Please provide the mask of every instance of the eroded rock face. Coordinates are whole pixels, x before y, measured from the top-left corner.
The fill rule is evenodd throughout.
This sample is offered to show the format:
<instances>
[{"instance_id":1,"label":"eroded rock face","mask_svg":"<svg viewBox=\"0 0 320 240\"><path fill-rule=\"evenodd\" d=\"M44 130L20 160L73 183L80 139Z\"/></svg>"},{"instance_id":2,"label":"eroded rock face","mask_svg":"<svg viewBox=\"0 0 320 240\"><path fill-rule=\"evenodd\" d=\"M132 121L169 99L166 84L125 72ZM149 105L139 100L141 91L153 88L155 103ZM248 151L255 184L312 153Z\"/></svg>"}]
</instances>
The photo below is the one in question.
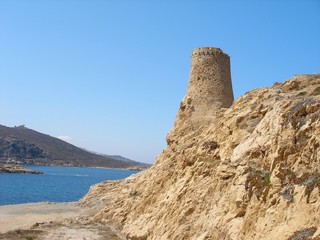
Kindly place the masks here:
<instances>
[{"instance_id":1,"label":"eroded rock face","mask_svg":"<svg viewBox=\"0 0 320 240\"><path fill-rule=\"evenodd\" d=\"M236 100L230 108L223 108L218 111L210 124L193 129L189 129L180 121L168 135L168 146L157 158L153 167L121 181L109 181L93 186L90 191L80 202L85 205L95 207L95 213L92 220L104 223L112 223L128 237L132 239L280 239L286 239L301 235L311 237L320 236L320 201L319 197L320 179L320 74L296 76L285 82L275 84L270 88L264 88L251 91Z\"/></svg>"}]
</instances>

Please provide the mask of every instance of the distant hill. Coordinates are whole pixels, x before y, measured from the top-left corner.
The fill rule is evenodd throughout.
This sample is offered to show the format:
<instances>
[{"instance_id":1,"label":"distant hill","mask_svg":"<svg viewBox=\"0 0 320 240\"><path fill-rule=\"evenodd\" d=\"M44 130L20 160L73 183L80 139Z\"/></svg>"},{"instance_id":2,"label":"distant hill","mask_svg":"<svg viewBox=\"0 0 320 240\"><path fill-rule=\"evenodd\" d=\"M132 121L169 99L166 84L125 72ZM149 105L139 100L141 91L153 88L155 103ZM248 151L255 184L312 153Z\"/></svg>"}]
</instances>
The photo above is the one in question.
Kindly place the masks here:
<instances>
[{"instance_id":1,"label":"distant hill","mask_svg":"<svg viewBox=\"0 0 320 240\"><path fill-rule=\"evenodd\" d=\"M125 162L135 162L135 161L124 157L119 155L102 155L116 160L117 160Z\"/></svg>"},{"instance_id":2,"label":"distant hill","mask_svg":"<svg viewBox=\"0 0 320 240\"><path fill-rule=\"evenodd\" d=\"M139 169L146 168L150 165L130 160L130 161L120 156L112 156L95 154L75 146L57 138L29 129L24 126L12 127L13 128L0 125L0 163L6 163L10 162L14 163L36 165L57 166L70 166L93 167L103 167L118 168Z\"/></svg>"}]
</instances>

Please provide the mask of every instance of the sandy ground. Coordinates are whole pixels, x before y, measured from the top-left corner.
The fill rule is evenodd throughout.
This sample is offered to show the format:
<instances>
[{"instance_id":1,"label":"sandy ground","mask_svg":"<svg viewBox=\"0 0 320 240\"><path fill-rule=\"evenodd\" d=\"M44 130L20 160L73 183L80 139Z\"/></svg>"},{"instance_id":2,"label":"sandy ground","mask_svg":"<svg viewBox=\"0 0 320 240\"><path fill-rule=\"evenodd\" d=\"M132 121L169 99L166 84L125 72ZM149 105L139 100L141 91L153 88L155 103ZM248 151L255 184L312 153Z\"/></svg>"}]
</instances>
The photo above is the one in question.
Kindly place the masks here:
<instances>
[{"instance_id":1,"label":"sandy ground","mask_svg":"<svg viewBox=\"0 0 320 240\"><path fill-rule=\"evenodd\" d=\"M0 233L3 233L12 230L30 227L37 223L41 223L45 222L61 220L61 219L71 217L75 217L79 216L81 212L81 208L76 205L76 203L34 203L30 204L10 205L0 206Z\"/></svg>"},{"instance_id":2,"label":"sandy ground","mask_svg":"<svg viewBox=\"0 0 320 240\"><path fill-rule=\"evenodd\" d=\"M0 239L16 240L21 239L44 240L48 239L55 240L92 240L109 239L113 240L124 239L113 231L111 226L108 226L89 222L86 215L88 211L80 207L75 203L31 203L33 204L10 205L4 206L0 206Z\"/></svg>"}]
</instances>

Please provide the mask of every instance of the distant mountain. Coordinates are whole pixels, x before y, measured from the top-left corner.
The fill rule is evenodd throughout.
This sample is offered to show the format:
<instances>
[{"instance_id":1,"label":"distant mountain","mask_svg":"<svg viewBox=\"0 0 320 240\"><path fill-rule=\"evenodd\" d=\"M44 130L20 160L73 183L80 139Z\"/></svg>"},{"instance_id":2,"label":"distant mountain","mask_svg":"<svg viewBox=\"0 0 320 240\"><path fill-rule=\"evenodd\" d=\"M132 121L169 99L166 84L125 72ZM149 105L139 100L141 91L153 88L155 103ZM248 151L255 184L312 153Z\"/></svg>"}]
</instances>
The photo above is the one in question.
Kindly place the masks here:
<instances>
[{"instance_id":1,"label":"distant mountain","mask_svg":"<svg viewBox=\"0 0 320 240\"><path fill-rule=\"evenodd\" d=\"M127 159L119 156L113 157L112 156L96 154L77 147L62 140L27 128L24 125L12 128L0 125L0 163L14 163L36 165L59 166L70 166L93 167L125 168L132 169L139 169L146 168L150 165L134 161L127 161Z\"/></svg>"},{"instance_id":2,"label":"distant mountain","mask_svg":"<svg viewBox=\"0 0 320 240\"><path fill-rule=\"evenodd\" d=\"M120 155L111 155L101 154L104 156L117 160L125 162L136 162L136 161L126 158Z\"/></svg>"}]
</instances>

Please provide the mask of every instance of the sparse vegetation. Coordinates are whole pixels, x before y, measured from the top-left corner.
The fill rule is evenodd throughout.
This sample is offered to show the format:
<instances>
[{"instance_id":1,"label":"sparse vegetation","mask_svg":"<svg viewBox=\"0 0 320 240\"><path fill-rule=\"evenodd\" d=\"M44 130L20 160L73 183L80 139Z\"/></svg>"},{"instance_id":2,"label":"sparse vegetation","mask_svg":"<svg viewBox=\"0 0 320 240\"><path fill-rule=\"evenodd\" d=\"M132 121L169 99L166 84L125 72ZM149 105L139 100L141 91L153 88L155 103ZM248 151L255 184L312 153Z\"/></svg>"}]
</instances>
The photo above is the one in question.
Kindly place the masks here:
<instances>
[{"instance_id":1,"label":"sparse vegetation","mask_svg":"<svg viewBox=\"0 0 320 240\"><path fill-rule=\"evenodd\" d=\"M294 186L293 184L289 184L289 186L288 184L280 194L283 198L290 202L293 202L294 197L293 196Z\"/></svg>"},{"instance_id":2,"label":"sparse vegetation","mask_svg":"<svg viewBox=\"0 0 320 240\"><path fill-rule=\"evenodd\" d=\"M320 196L320 174L318 171L310 172L305 172L301 174L301 177L297 177L297 174L288 168L282 168L283 172L281 176L282 183L284 187L280 194L283 198L291 202L293 201L293 193L295 186L296 185L305 186L305 191L304 193L307 198L307 203L309 203L310 198L311 194L315 188L318 188L318 192Z\"/></svg>"},{"instance_id":3,"label":"sparse vegetation","mask_svg":"<svg viewBox=\"0 0 320 240\"><path fill-rule=\"evenodd\" d=\"M134 197L138 195L138 191L136 190L134 190L130 192L130 196Z\"/></svg>"},{"instance_id":4,"label":"sparse vegetation","mask_svg":"<svg viewBox=\"0 0 320 240\"><path fill-rule=\"evenodd\" d=\"M272 86L273 87L281 85L281 83L279 82L274 82Z\"/></svg>"},{"instance_id":5,"label":"sparse vegetation","mask_svg":"<svg viewBox=\"0 0 320 240\"><path fill-rule=\"evenodd\" d=\"M28 230L19 229L17 230L11 231L4 233L0 233L0 239L13 239L11 240L20 239L31 240L42 239L42 237L45 233L44 231L40 230L32 230L26 229Z\"/></svg>"},{"instance_id":6,"label":"sparse vegetation","mask_svg":"<svg viewBox=\"0 0 320 240\"><path fill-rule=\"evenodd\" d=\"M290 240L306 240L310 239L310 240L314 239L315 240L315 238L311 238L317 230L317 228L315 227L308 227L310 228L306 228L299 231L294 232L294 234L287 239Z\"/></svg>"},{"instance_id":7,"label":"sparse vegetation","mask_svg":"<svg viewBox=\"0 0 320 240\"><path fill-rule=\"evenodd\" d=\"M269 190L271 187L270 176L270 172L268 171L263 170L259 169L251 168L250 167L245 184L245 188L248 193L248 197L249 201L252 197L254 193L259 201L262 197L262 200L265 201L268 194Z\"/></svg>"},{"instance_id":8,"label":"sparse vegetation","mask_svg":"<svg viewBox=\"0 0 320 240\"><path fill-rule=\"evenodd\" d=\"M308 114L307 107L312 105L316 103L315 100L311 99L304 99L295 104L288 112L287 115L287 122L291 124L292 128L296 130L300 129L305 123L306 121L306 117Z\"/></svg>"},{"instance_id":9,"label":"sparse vegetation","mask_svg":"<svg viewBox=\"0 0 320 240\"><path fill-rule=\"evenodd\" d=\"M320 194L320 174L319 172L315 172L308 176L308 178L303 182L303 186L304 184L306 188L305 190L305 194L307 197L307 203L309 203L310 197L311 194L314 189L314 188L318 188Z\"/></svg>"}]
</instances>

